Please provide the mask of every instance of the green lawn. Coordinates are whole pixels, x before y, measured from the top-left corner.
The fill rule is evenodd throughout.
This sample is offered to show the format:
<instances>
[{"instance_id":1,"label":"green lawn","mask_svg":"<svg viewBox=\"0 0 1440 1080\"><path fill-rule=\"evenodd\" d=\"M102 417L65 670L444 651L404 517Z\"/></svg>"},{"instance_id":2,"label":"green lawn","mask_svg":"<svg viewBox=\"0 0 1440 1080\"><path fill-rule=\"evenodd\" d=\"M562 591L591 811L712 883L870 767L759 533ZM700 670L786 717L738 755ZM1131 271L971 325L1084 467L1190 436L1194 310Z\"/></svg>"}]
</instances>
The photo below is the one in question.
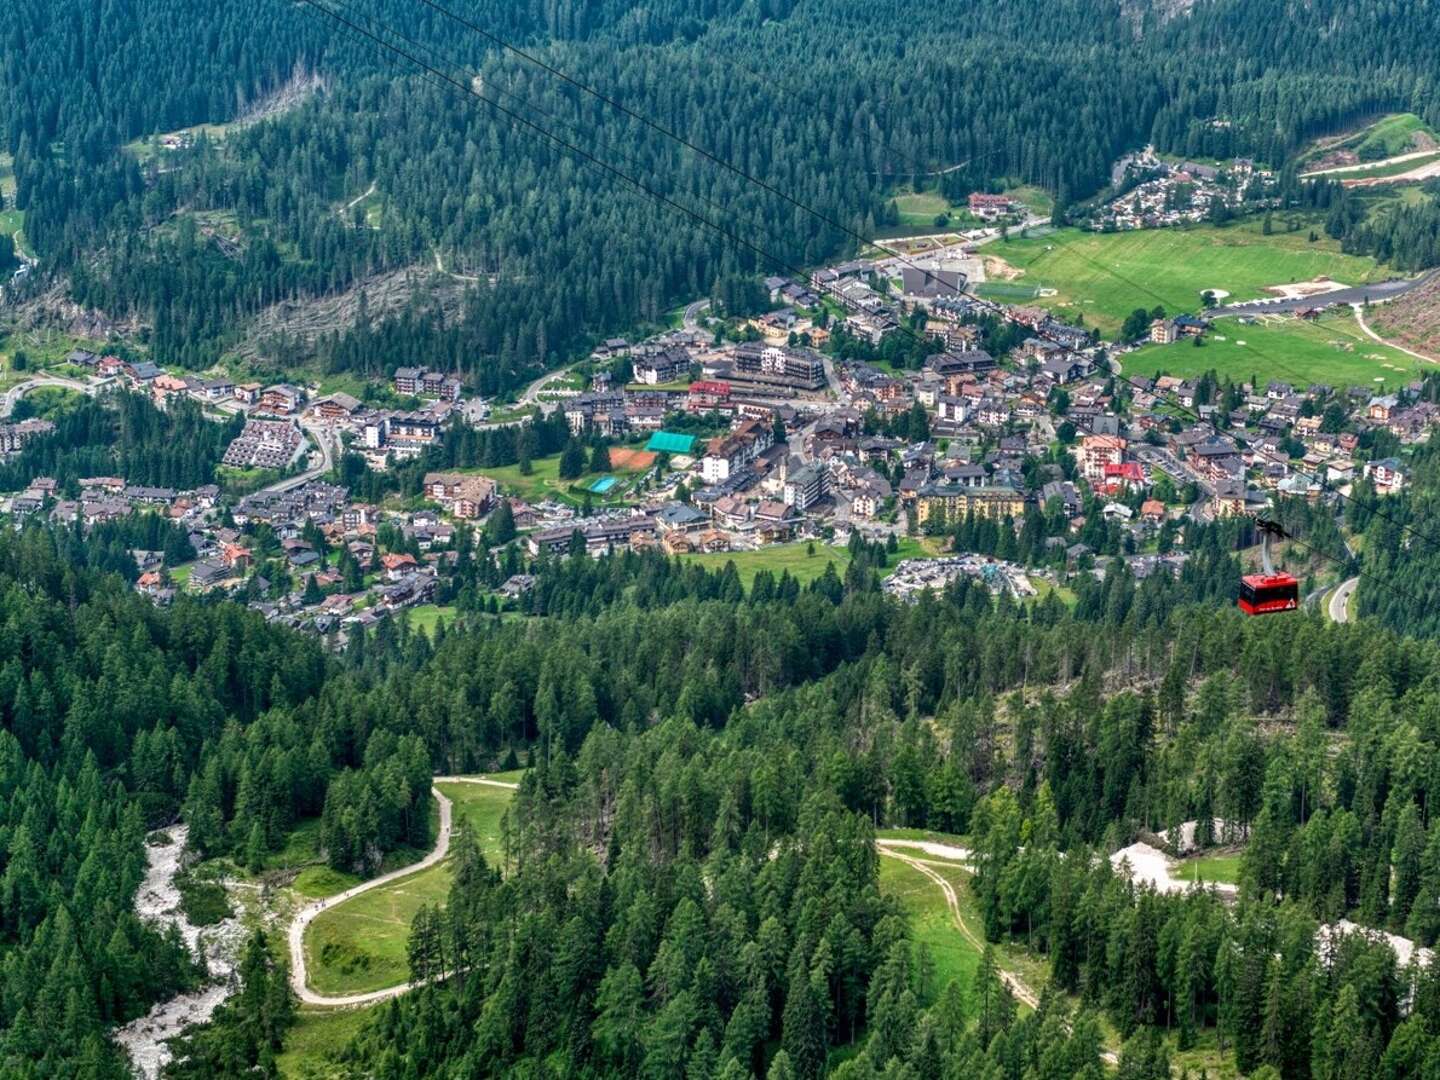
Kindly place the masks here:
<instances>
[{"instance_id":1,"label":"green lawn","mask_svg":"<svg viewBox=\"0 0 1440 1080\"><path fill-rule=\"evenodd\" d=\"M1014 200L1023 204L1033 212L1040 215L1048 215L1052 212L1054 204L1053 196L1041 188L1033 186L1023 185L1018 187L1007 189L1004 193Z\"/></svg>"},{"instance_id":2,"label":"green lawn","mask_svg":"<svg viewBox=\"0 0 1440 1080\"><path fill-rule=\"evenodd\" d=\"M409 624L412 630L420 631L433 638L437 624L443 619L448 627L454 624L455 616L455 609L453 605L442 606L430 604L415 607L409 610L408 615Z\"/></svg>"},{"instance_id":3,"label":"green lawn","mask_svg":"<svg viewBox=\"0 0 1440 1080\"><path fill-rule=\"evenodd\" d=\"M1420 133L1433 134L1423 120L1413 113L1402 113L1385 117L1362 132L1354 143L1353 149L1363 159L1375 160L1399 155L1413 149L1415 136Z\"/></svg>"},{"instance_id":4,"label":"green lawn","mask_svg":"<svg viewBox=\"0 0 1440 1080\"><path fill-rule=\"evenodd\" d=\"M975 284L974 292L982 298L1000 303L1027 304L1038 298L1041 290L1035 285L1003 281L988 281Z\"/></svg>"},{"instance_id":5,"label":"green lawn","mask_svg":"<svg viewBox=\"0 0 1440 1080\"><path fill-rule=\"evenodd\" d=\"M339 1055L382 1005L358 1009L345 1010L325 1009L299 1009L295 1021L285 1034L283 1052L275 1059L280 1075L288 1080L332 1080L349 1075L349 1069L339 1061Z\"/></svg>"},{"instance_id":6,"label":"green lawn","mask_svg":"<svg viewBox=\"0 0 1440 1080\"><path fill-rule=\"evenodd\" d=\"M777 578L786 570L803 585L824 575L827 566L834 564L837 574L843 577L850 561L849 549L815 541L811 555L807 543L769 545L752 552L737 552L685 555L678 557L713 570L723 569L727 563L734 562L744 587L749 588L758 572L769 569ZM935 553L918 540L906 538L900 541L899 550L888 562L892 568L900 559L928 557Z\"/></svg>"},{"instance_id":7,"label":"green lawn","mask_svg":"<svg viewBox=\"0 0 1440 1080\"><path fill-rule=\"evenodd\" d=\"M957 980L968 1001L980 959L980 951L955 927L943 893L937 884L913 867L896 859L882 857L880 861L880 885L882 892L897 899L908 918L915 943L925 945L934 971L924 988L924 1004L933 1003L951 980Z\"/></svg>"},{"instance_id":8,"label":"green lawn","mask_svg":"<svg viewBox=\"0 0 1440 1080\"><path fill-rule=\"evenodd\" d=\"M1201 856L1180 862L1176 876L1191 881L1199 881L1215 883L1238 884L1242 855L1227 855Z\"/></svg>"},{"instance_id":9,"label":"green lawn","mask_svg":"<svg viewBox=\"0 0 1440 1080\"><path fill-rule=\"evenodd\" d=\"M394 985L407 979L407 943L411 922L422 904L444 904L451 881L451 866L448 860L360 895L319 915L306 930L305 945L310 982L317 991L334 994L371 991ZM488 858L501 858L500 821L514 793L508 789L472 784L439 784L441 791L453 800L457 823L473 831Z\"/></svg>"},{"instance_id":10,"label":"green lawn","mask_svg":"<svg viewBox=\"0 0 1440 1080\"><path fill-rule=\"evenodd\" d=\"M1277 220L1272 236L1264 237L1260 221L1249 220L1222 227L1205 225L1185 228L1144 230L1108 234L1061 229L1038 238L1020 238L992 243L984 249L986 256L1000 258L1023 273L1016 284L1056 290L1036 302L1113 335L1130 311L1162 305L1170 313L1198 310L1205 290L1224 290L1233 301L1267 296L1265 288L1328 276L1351 286L1385 279L1389 272L1372 258L1341 254L1336 242L1323 237L1311 245L1308 224L1291 233Z\"/></svg>"},{"instance_id":11,"label":"green lawn","mask_svg":"<svg viewBox=\"0 0 1440 1080\"><path fill-rule=\"evenodd\" d=\"M940 228L951 229L964 229L976 227L982 222L969 213L967 205L953 203L937 192L901 192L894 197L900 225L904 227L936 230L936 216L945 215L949 218Z\"/></svg>"},{"instance_id":12,"label":"green lawn","mask_svg":"<svg viewBox=\"0 0 1440 1080\"><path fill-rule=\"evenodd\" d=\"M1420 362L1363 334L1349 309L1326 315L1314 323L1283 316L1266 316L1249 326L1230 318L1218 320L1203 347L1196 348L1188 338L1172 345L1149 345L1123 358L1124 373L1130 377L1150 376L1159 371L1182 377L1197 376L1211 369L1242 382L1257 377L1262 385L1273 378L1293 383L1323 383L1339 388L1351 386L1395 387L1414 378Z\"/></svg>"},{"instance_id":13,"label":"green lawn","mask_svg":"<svg viewBox=\"0 0 1440 1080\"><path fill-rule=\"evenodd\" d=\"M572 494L569 489L573 485L587 485L599 478L601 474L587 472L575 482L562 480L558 474L560 454L534 459L530 476L522 475L519 465L487 468L475 470L494 480L508 492L530 502L552 499L578 506L583 502L583 495ZM638 470L617 469L612 471L619 481L607 497L591 496L593 505L599 507L624 504L624 494L627 489L626 479L638 475Z\"/></svg>"}]
</instances>

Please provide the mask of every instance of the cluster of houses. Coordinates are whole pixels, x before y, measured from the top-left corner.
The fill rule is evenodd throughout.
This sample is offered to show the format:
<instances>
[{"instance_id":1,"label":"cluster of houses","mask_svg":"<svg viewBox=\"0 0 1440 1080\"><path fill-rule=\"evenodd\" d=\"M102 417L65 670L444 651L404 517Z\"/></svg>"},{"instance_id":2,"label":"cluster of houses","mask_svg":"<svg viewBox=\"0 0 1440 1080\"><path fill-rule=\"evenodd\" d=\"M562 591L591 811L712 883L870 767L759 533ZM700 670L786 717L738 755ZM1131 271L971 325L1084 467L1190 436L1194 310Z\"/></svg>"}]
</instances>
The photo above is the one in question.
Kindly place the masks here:
<instances>
[{"instance_id":1,"label":"cluster of houses","mask_svg":"<svg viewBox=\"0 0 1440 1080\"><path fill-rule=\"evenodd\" d=\"M281 470L286 469L305 453L306 443L303 433L291 420L248 419L239 434L227 448L221 463L229 467Z\"/></svg>"},{"instance_id":2,"label":"cluster of houses","mask_svg":"<svg viewBox=\"0 0 1440 1080\"><path fill-rule=\"evenodd\" d=\"M1044 544L1077 567L1091 552L1079 538L1093 513L1126 536L1136 576L1179 570L1184 553L1139 553L1169 522L1258 512L1277 494L1322 500L1332 488L1364 480L1383 494L1404 489L1408 469L1399 457L1366 460L1360 439L1365 430L1388 432L1404 446L1425 440L1440 414L1413 386L1382 396L1364 388L1249 386L1223 407L1195 380L1131 378L1118 398L1108 357L1091 332L1039 308L1011 307L1004 314L1029 334L1009 357L987 352L979 318L991 311L966 295L963 269L941 264L892 277L893 268L861 258L817 270L805 284L777 278L765 282L777 309L747 323L754 341L718 342L710 331L678 329L635 344L616 337L596 348L597 371L588 387L542 400L543 409L560 409L575 436L646 443L667 468L624 490L626 505L587 516L564 502L525 503L479 471L429 472L423 478L420 510L357 505L343 489L320 481L246 497L224 512L214 487L181 492L133 487L120 478L92 478L69 500L43 479L9 499L10 512L94 523L149 507L185 525L200 556L185 587L233 589L271 617L324 631L358 625L434 597L445 577L461 522L478 522L506 504L530 555L654 548L673 554L753 550L767 544L848 533L942 532L965 521L1019 527L1032 512L1063 516L1065 535L1049 535ZM226 465L284 470L304 455L306 427L325 424L378 470L438 444L452 418L482 419L455 376L423 368L397 369L392 386L417 408L381 409L341 392L313 399L299 388L172 376L153 366L78 352L70 360L96 376L242 408L248 421L223 458ZM1241 197L1268 176L1242 161L1221 173L1196 164L1168 165L1142 157L1131 164L1146 177L1111 208L1115 228L1147 228L1196 211L1196 199ZM876 345L917 315L938 344L917 371L829 357L817 351L835 330L809 317L823 292L837 301L846 332ZM903 597L966 575L1018 596L1034 592L1021 568L967 556L906 565L889 587ZM268 581L256 581L254 528L276 537L291 581L317 585L277 595ZM309 541L316 531L369 569L366 588L347 592L334 562ZM1179 315L1153 323L1149 339L1165 344L1207 331L1207 320ZM12 451L46 430L43 420L0 426L0 452ZM141 589L163 603L175 587L160 567L142 566ZM377 551L376 531L385 523L413 542L409 553ZM1016 209L1001 196L975 196L972 212L1002 217ZM666 428L676 413L703 418L704 438ZM1180 189L1189 202L1154 214L1154 192ZM523 575L506 585L516 597L534 583ZM1201 417L1194 425L1177 421L1174 404Z\"/></svg>"},{"instance_id":3,"label":"cluster of houses","mask_svg":"<svg viewBox=\"0 0 1440 1080\"><path fill-rule=\"evenodd\" d=\"M1101 231L1117 231L1158 228L1212 219L1217 205L1232 209L1254 209L1277 201L1268 194L1275 178L1271 172L1259 168L1250 159L1237 159L1222 168L1191 161L1171 162L1161 160L1149 149L1128 159L1119 175L1124 192L1098 208L1087 221L1090 228Z\"/></svg>"}]
</instances>

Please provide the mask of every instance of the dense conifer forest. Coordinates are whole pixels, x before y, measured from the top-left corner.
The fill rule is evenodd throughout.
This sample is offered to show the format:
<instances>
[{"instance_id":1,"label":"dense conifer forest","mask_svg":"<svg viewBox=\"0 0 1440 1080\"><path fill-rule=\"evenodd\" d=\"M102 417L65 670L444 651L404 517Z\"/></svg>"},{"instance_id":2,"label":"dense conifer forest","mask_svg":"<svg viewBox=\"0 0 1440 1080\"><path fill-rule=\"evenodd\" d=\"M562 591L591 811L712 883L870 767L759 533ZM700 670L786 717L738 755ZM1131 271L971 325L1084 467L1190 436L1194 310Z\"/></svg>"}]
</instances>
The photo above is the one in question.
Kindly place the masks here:
<instances>
[{"instance_id":1,"label":"dense conifer forest","mask_svg":"<svg viewBox=\"0 0 1440 1080\"><path fill-rule=\"evenodd\" d=\"M542 620L501 621L479 613L428 638L388 621L338 654L230 604L185 600L156 611L114 576L78 565L64 535L34 526L0 536L7 658L0 665L5 857L0 871L6 1076L118 1076L104 1030L197 977L181 950L129 915L146 829L184 820L197 851L259 865L304 818L321 818L332 866L366 873L384 848L426 845L429 775L487 769L518 747L533 761L508 823L503 878L462 835L450 903L417 919L409 954L418 978L446 977L380 1011L349 1050L356 1070L381 1077L547 1074L555 1061L597 1076L817 1076L828 1066L839 1076L1028 1075L1026 1062L1049 1061L1045 1075L1098 1075L1103 1025L1124 1036L1123 1075L1164 1076L1158 1032L1218 1039L1243 1068L1337 1077L1440 1061L1440 990L1431 971L1399 970L1387 949L1353 941L1333 956L1316 945L1316 927L1341 917L1435 942L1440 846L1429 818L1437 749L1436 649L1370 623L1336 628L1310 616L1252 621L1206 602L1207 580L1110 576L1072 610L1054 601L1022 609L966 583L908 606L877 590L880 551L857 548L847 578L739 580L651 556L547 559L536 567ZM926 828L973 837L976 897L991 941L1022 944L1053 963L1053 984L1036 1012L1020 1011L988 959L975 985L925 991L928 959L877 882L876 826ZM1237 907L1209 895L1161 896L1136 888L1099 858L1144 831L1213 816L1248 834ZM249 989L187 1043L173 1076L234 1075L275 1055L290 1019L281 975L260 952L242 963Z\"/></svg>"},{"instance_id":2,"label":"dense conifer forest","mask_svg":"<svg viewBox=\"0 0 1440 1080\"><path fill-rule=\"evenodd\" d=\"M29 521L0 529L0 1080L122 1080L134 1074L112 1032L207 975L179 938L134 914L151 835L184 824L191 858L259 877L304 829L336 880L364 879L434 843L431 778L526 765L495 856L459 830L446 900L416 915L405 952L417 989L375 1010L340 1051L340 1076L920 1080L1159 1079L1198 1045L1250 1077L1440 1078L1440 965L1405 965L1373 937L1321 933L1340 920L1440 945L1440 506L1440 450L1424 447L1407 493L1378 502L1362 480L1345 513L1366 554L1355 623L1334 626L1311 611L1248 621L1231 607L1248 524L1189 523L1184 571L1135 579L1121 561L1022 604L965 579L908 604L885 593L879 577L898 547L860 539L813 581L642 554L527 556L507 504L478 534L460 525L433 631L400 615L335 636L302 635L229 600L183 594L162 608L133 591L138 548L173 568L196 557L187 533L159 514L139 513L90 528ZM203 369L237 348L263 310L353 291L354 325L256 346L262 362L382 378L402 364L452 370L490 396L699 296L745 297L774 265L370 47L306 4L11 0L0 35L0 139L38 269L7 287L7 301L39 305L50 291L130 328L163 363ZM481 0L464 14L772 185L771 192L544 74L421 2L336 0L345 17L403 36L412 50L782 261L810 267L894 220L898 186L964 193L1033 184L1055 198L1057 215L1106 186L1116 157L1148 142L1175 156L1253 157L1279 168L1281 200L1318 216L1331 239L1408 271L1440 262L1440 216L1423 200L1373 215L1338 184L1296 182L1292 156L1313 138L1400 109L1440 126L1440 0L1166 3L985 0L950 11L916 0ZM122 395L57 408L54 429L0 463L0 488L52 476L68 499L87 475L182 489L206 483L242 421L212 422L192 403ZM297 1023L280 937L250 927L238 961L239 993L176 1042L167 1079L271 1077ZM880 829L935 832L967 842L983 952L974 978L935 986L933 956L881 879ZM452 427L441 446L383 473L344 453L335 475L360 500L415 496L426 471L585 456L560 412L518 430ZM1111 866L1110 853L1193 820L1202 843L1238 839L1235 891L1156 892ZM955 548L1034 565L1064 559L1062 537L1109 556L1128 552L1091 500L1078 538L1055 507L1013 522L932 521ZM1275 506L1287 529L1341 563L1349 559L1333 519L1298 499ZM1037 1000L1021 1002L999 959L1012 949L1048 975ZM409 274L406 303L372 318L367 290L391 274ZM1203 376L1197 398L1229 410L1245 396L1233 382ZM534 585L502 615L493 592L522 572ZM929 429L922 410L889 423L912 439ZM188 142L165 150L151 136L203 125ZM349 552L337 560L347 588L363 571ZM986 324L998 353L1021 331Z\"/></svg>"},{"instance_id":3,"label":"dense conifer forest","mask_svg":"<svg viewBox=\"0 0 1440 1080\"><path fill-rule=\"evenodd\" d=\"M8 23L0 109L29 239L81 304L153 327L152 343L168 361L204 366L237 342L247 318L268 305L346 290L403 267L421 277L437 264L473 279L462 307L443 320L428 289L413 287L410 308L304 344L275 339L261 349L273 359L318 354L322 366L371 374L418 362L460 371L487 394L610 333L762 268L755 253L667 210L523 126L392 56L305 4L219 12L180 0L138 3L123 16L83 4L22 0ZM1148 141L1177 154L1256 157L1280 167L1305 140L1386 110L1412 110L1440 123L1432 87L1436 61L1431 2L1353 7L1331 0L1285 11L1258 0L1214 0L1172 20L1144 3L973 4L952 25L915 1L809 3L481 4L464 15L496 35L521 43L821 214L824 220L710 162L420 4L355 0L339 12L448 74L478 71L493 100L794 266L819 262L885 223L895 182L941 183L954 195L1007 182L1040 185L1065 205L1101 189L1117 156ZM279 117L144 162L122 144L161 131L240 118L299 74L319 74L327 90ZM1384 255L1396 247L1434 252L1434 221L1383 224L1356 244ZM373 185L378 210L345 206Z\"/></svg>"}]
</instances>

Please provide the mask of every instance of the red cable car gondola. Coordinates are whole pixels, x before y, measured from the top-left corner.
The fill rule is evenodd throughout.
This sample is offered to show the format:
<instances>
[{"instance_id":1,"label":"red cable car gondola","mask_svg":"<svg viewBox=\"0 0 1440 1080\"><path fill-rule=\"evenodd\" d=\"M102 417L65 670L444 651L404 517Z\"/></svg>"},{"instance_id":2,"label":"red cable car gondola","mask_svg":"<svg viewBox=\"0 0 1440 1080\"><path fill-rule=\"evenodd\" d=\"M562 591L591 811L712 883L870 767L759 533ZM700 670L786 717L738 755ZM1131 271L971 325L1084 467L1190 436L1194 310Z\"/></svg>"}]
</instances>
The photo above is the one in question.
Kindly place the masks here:
<instances>
[{"instance_id":1,"label":"red cable car gondola","mask_svg":"<svg viewBox=\"0 0 1440 1080\"><path fill-rule=\"evenodd\" d=\"M1296 610L1299 605L1299 581L1291 575L1281 573L1249 575L1242 578L1237 606L1249 615L1264 615Z\"/></svg>"},{"instance_id":2,"label":"red cable car gondola","mask_svg":"<svg viewBox=\"0 0 1440 1080\"><path fill-rule=\"evenodd\" d=\"M1250 616L1275 614L1299 609L1299 581L1291 575L1275 572L1270 553L1271 536L1285 536L1283 530L1275 523L1258 519L1256 524L1262 533L1262 560L1264 573L1242 576L1237 606Z\"/></svg>"}]
</instances>

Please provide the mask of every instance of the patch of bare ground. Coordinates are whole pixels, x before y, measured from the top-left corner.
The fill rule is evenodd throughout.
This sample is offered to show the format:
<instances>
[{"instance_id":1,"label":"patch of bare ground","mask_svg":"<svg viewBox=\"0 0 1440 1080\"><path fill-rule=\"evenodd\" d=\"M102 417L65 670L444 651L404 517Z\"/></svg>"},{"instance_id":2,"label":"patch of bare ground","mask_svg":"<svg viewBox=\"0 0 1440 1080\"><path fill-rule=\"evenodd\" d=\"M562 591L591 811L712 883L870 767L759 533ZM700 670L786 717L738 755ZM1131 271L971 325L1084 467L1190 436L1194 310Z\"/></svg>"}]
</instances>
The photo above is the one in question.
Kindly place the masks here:
<instances>
[{"instance_id":1,"label":"patch of bare ground","mask_svg":"<svg viewBox=\"0 0 1440 1080\"><path fill-rule=\"evenodd\" d=\"M297 107L313 96L324 91L327 85L323 76L297 63L289 79L281 86L258 99L243 106L236 117L236 123L242 126L252 124L280 115Z\"/></svg>"},{"instance_id":2,"label":"patch of bare ground","mask_svg":"<svg viewBox=\"0 0 1440 1080\"><path fill-rule=\"evenodd\" d=\"M1122 0L1121 5L1122 15L1130 25L1131 31L1137 37L1142 37L1149 18L1156 18L1162 24L1179 17L1188 15L1195 4L1195 0Z\"/></svg>"},{"instance_id":3,"label":"patch of bare ground","mask_svg":"<svg viewBox=\"0 0 1440 1080\"><path fill-rule=\"evenodd\" d=\"M1360 164L1358 156L1354 151L1346 149L1337 149L1327 153L1312 162L1307 163L1307 168L1316 171L1322 171L1330 169L1350 167Z\"/></svg>"},{"instance_id":4,"label":"patch of bare ground","mask_svg":"<svg viewBox=\"0 0 1440 1080\"><path fill-rule=\"evenodd\" d=\"M1386 304L1373 308L1367 315L1367 319L1376 332L1386 339L1430 356L1440 355L1440 275L1436 275L1423 285Z\"/></svg>"},{"instance_id":5,"label":"patch of bare ground","mask_svg":"<svg viewBox=\"0 0 1440 1080\"><path fill-rule=\"evenodd\" d=\"M1016 280L1024 275L1024 270L1016 268L1000 257L987 255L982 258L986 280L1007 282Z\"/></svg>"},{"instance_id":6,"label":"patch of bare ground","mask_svg":"<svg viewBox=\"0 0 1440 1080\"><path fill-rule=\"evenodd\" d=\"M81 305L70 297L68 280L52 281L43 291L27 297L10 308L8 322L22 347L29 341L37 341L51 335L60 334L91 340L103 340L111 337L137 335L145 329L145 324L135 315L115 315Z\"/></svg>"},{"instance_id":7,"label":"patch of bare ground","mask_svg":"<svg viewBox=\"0 0 1440 1080\"><path fill-rule=\"evenodd\" d=\"M329 296L288 300L272 305L252 318L234 352L237 359L262 362L304 359L322 336L335 334L353 328L361 314L363 294L365 316L372 322L399 314L411 305L430 311L443 311L448 320L460 312L466 284L420 263L404 268L372 275L343 292Z\"/></svg>"}]
</instances>

